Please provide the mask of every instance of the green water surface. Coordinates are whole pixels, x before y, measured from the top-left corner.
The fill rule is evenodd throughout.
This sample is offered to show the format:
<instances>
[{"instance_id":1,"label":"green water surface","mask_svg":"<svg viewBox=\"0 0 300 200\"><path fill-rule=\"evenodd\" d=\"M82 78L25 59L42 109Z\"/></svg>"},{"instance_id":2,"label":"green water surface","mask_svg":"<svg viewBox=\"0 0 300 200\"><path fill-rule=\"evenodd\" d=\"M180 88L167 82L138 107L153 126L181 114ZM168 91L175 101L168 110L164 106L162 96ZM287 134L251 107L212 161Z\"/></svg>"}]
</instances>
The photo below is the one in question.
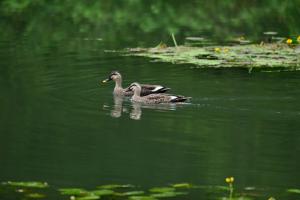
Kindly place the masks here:
<instances>
[{"instance_id":1,"label":"green water surface","mask_svg":"<svg viewBox=\"0 0 300 200\"><path fill-rule=\"evenodd\" d=\"M128 57L115 53L104 51L114 47L104 41L83 39L79 37L55 42L46 45L37 43L31 36L23 36L17 40L12 38L0 40L0 181L45 181L57 187L75 187L92 188L102 184L132 184L144 187L164 186L173 183L187 182L200 185L225 185L223 178L234 175L236 187L271 188L274 193L265 193L269 196L280 193L288 188L300 188L300 182L300 134L299 72L264 73L256 72L249 74L247 70L212 70L196 69L189 65L177 65L169 63L150 62L147 58ZM124 87L135 81L143 83L158 83L172 88L171 92L192 97L191 103L185 105L149 106L133 104L127 99L114 99L112 93L114 83L100 84L101 80L107 77L112 70L119 70L123 75ZM211 198L205 194L201 194L206 198Z\"/></svg>"}]
</instances>

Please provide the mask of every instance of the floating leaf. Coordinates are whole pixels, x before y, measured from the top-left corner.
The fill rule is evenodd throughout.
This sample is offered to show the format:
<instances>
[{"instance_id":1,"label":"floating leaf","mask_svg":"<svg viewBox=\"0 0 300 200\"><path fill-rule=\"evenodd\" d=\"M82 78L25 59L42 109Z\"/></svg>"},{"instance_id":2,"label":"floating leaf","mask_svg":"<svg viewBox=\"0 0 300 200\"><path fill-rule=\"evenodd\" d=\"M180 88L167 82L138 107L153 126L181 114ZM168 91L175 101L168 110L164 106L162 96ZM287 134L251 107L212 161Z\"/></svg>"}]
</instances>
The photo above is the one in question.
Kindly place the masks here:
<instances>
[{"instance_id":1,"label":"floating leaf","mask_svg":"<svg viewBox=\"0 0 300 200\"><path fill-rule=\"evenodd\" d=\"M45 188L49 186L48 183L44 182L17 182L7 181L9 182L5 182L1 184L12 186L21 187L36 188Z\"/></svg>"},{"instance_id":2,"label":"floating leaf","mask_svg":"<svg viewBox=\"0 0 300 200\"><path fill-rule=\"evenodd\" d=\"M89 195L81 197L77 197L74 199L79 200L93 200L100 199L100 196L95 195L93 194L89 194Z\"/></svg>"},{"instance_id":3,"label":"floating leaf","mask_svg":"<svg viewBox=\"0 0 300 200\"><path fill-rule=\"evenodd\" d=\"M300 189L288 189L287 192L300 194Z\"/></svg>"},{"instance_id":4,"label":"floating leaf","mask_svg":"<svg viewBox=\"0 0 300 200\"><path fill-rule=\"evenodd\" d=\"M44 198L47 197L43 194L37 193L29 193L31 194L27 194L26 197L36 199Z\"/></svg>"},{"instance_id":5,"label":"floating leaf","mask_svg":"<svg viewBox=\"0 0 300 200\"><path fill-rule=\"evenodd\" d=\"M59 189L59 190L62 195L74 195L78 196L79 195L83 195L88 193L87 191L81 188L63 188Z\"/></svg>"},{"instance_id":6,"label":"floating leaf","mask_svg":"<svg viewBox=\"0 0 300 200\"><path fill-rule=\"evenodd\" d=\"M115 193L113 190L101 189L103 190L95 190L90 192L92 193L99 196L112 195Z\"/></svg>"},{"instance_id":7,"label":"floating leaf","mask_svg":"<svg viewBox=\"0 0 300 200\"><path fill-rule=\"evenodd\" d=\"M21 189L17 189L16 192L21 193L23 193L27 190Z\"/></svg>"},{"instance_id":8,"label":"floating leaf","mask_svg":"<svg viewBox=\"0 0 300 200\"><path fill-rule=\"evenodd\" d=\"M130 195L129 200L157 200L157 199L151 196L131 196Z\"/></svg>"},{"instance_id":9,"label":"floating leaf","mask_svg":"<svg viewBox=\"0 0 300 200\"><path fill-rule=\"evenodd\" d=\"M171 192L175 191L175 188L169 187L153 187L155 188L151 188L149 191L153 193L160 193Z\"/></svg>"},{"instance_id":10,"label":"floating leaf","mask_svg":"<svg viewBox=\"0 0 300 200\"><path fill-rule=\"evenodd\" d=\"M124 188L132 188L135 186L128 184L121 185L117 184L110 184L106 185L99 186L96 188L105 189L109 189Z\"/></svg>"},{"instance_id":11,"label":"floating leaf","mask_svg":"<svg viewBox=\"0 0 300 200\"><path fill-rule=\"evenodd\" d=\"M233 198L226 197L218 198L221 200L253 200L253 198L242 196L238 197L231 197Z\"/></svg>"},{"instance_id":12,"label":"floating leaf","mask_svg":"<svg viewBox=\"0 0 300 200\"><path fill-rule=\"evenodd\" d=\"M180 183L176 184L173 184L172 187L179 188L190 188L193 186L191 184L187 183Z\"/></svg>"},{"instance_id":13,"label":"floating leaf","mask_svg":"<svg viewBox=\"0 0 300 200\"><path fill-rule=\"evenodd\" d=\"M248 190L255 190L257 188L253 187L249 186L250 187L246 187L243 189Z\"/></svg>"},{"instance_id":14,"label":"floating leaf","mask_svg":"<svg viewBox=\"0 0 300 200\"><path fill-rule=\"evenodd\" d=\"M188 193L180 192L162 192L164 193L159 193L153 194L150 196L157 198L164 198L175 197L181 195L185 195Z\"/></svg>"},{"instance_id":15,"label":"floating leaf","mask_svg":"<svg viewBox=\"0 0 300 200\"><path fill-rule=\"evenodd\" d=\"M227 186L206 186L203 185L199 186L195 186L193 187L207 190L219 191L217 190L230 191L230 188Z\"/></svg>"},{"instance_id":16,"label":"floating leaf","mask_svg":"<svg viewBox=\"0 0 300 200\"><path fill-rule=\"evenodd\" d=\"M142 191L128 191L130 192L118 193L118 196L135 196L142 195L146 192Z\"/></svg>"},{"instance_id":17,"label":"floating leaf","mask_svg":"<svg viewBox=\"0 0 300 200\"><path fill-rule=\"evenodd\" d=\"M300 62L294 49L285 44L275 43L265 44L259 45L255 44L237 45L231 46L215 47L211 46L205 47L191 47L187 46L169 47L161 49L159 48L143 48L145 49L138 48L138 50L130 49L126 55L149 57L156 61L169 62L176 64L192 64L196 65L200 68L243 68L247 69L251 68L256 69L284 70L282 69L299 70L300 68ZM215 51L215 48L219 48L221 51Z\"/></svg>"}]
</instances>

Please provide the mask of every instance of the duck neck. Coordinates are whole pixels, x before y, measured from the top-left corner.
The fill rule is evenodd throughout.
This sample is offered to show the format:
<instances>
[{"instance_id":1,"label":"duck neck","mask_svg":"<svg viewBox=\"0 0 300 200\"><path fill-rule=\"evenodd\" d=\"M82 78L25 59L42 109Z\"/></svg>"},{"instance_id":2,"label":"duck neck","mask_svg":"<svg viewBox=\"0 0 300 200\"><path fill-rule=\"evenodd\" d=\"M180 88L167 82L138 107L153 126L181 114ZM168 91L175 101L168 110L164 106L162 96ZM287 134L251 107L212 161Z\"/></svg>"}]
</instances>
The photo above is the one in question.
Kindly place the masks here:
<instances>
[{"instance_id":1,"label":"duck neck","mask_svg":"<svg viewBox=\"0 0 300 200\"><path fill-rule=\"evenodd\" d=\"M118 89L122 89L122 78L120 77L116 79L115 80L115 90Z\"/></svg>"},{"instance_id":2,"label":"duck neck","mask_svg":"<svg viewBox=\"0 0 300 200\"><path fill-rule=\"evenodd\" d=\"M134 99L139 98L140 98L141 90L141 88L137 88L134 90L134 94L132 98Z\"/></svg>"}]
</instances>

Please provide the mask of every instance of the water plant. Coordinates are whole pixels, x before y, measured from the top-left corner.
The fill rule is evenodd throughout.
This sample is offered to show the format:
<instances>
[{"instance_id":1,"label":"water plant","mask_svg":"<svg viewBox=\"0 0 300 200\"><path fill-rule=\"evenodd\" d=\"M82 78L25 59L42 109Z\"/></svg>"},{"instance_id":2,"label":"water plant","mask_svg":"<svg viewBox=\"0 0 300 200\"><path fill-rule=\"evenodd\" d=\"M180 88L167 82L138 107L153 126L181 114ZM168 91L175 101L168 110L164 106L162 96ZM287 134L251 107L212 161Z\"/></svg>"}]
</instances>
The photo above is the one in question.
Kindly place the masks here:
<instances>
[{"instance_id":1,"label":"water plant","mask_svg":"<svg viewBox=\"0 0 300 200\"><path fill-rule=\"evenodd\" d=\"M287 192L292 193L300 194L300 189L291 188L293 189L288 189Z\"/></svg>"},{"instance_id":2,"label":"water plant","mask_svg":"<svg viewBox=\"0 0 300 200\"><path fill-rule=\"evenodd\" d=\"M192 68L245 68L249 71L255 70L260 70L287 71L300 70L299 64L299 59L297 59L297 53L294 47L292 38L283 43L272 43L252 44L225 46L206 46L202 47L188 46L183 46L159 48L135 48L127 49L123 54L127 56L136 56L149 57L152 61L167 62L175 64L193 64Z\"/></svg>"},{"instance_id":3,"label":"water plant","mask_svg":"<svg viewBox=\"0 0 300 200\"><path fill-rule=\"evenodd\" d=\"M233 189L233 187L234 177L226 177L225 180L226 183L228 183L228 187L230 192L229 193L229 200L232 200L233 194L234 187Z\"/></svg>"},{"instance_id":4,"label":"water plant","mask_svg":"<svg viewBox=\"0 0 300 200\"><path fill-rule=\"evenodd\" d=\"M8 182L4 182L1 184L6 185L18 187L33 188L45 188L49 187L48 183L46 182L22 182L6 181Z\"/></svg>"},{"instance_id":5,"label":"water plant","mask_svg":"<svg viewBox=\"0 0 300 200\"><path fill-rule=\"evenodd\" d=\"M289 45L293 43L293 40L290 38L289 37L286 41L287 44Z\"/></svg>"},{"instance_id":6,"label":"water plant","mask_svg":"<svg viewBox=\"0 0 300 200\"><path fill-rule=\"evenodd\" d=\"M234 185L235 177L226 177L225 181L227 185L223 186L215 185L196 185L184 182L180 183L171 184L167 186L158 187L154 187L144 190L135 190L138 188L130 184L111 184L98 186L97 189L93 189L77 188L75 187L55 189L54 187L47 186L49 190L46 193L45 189L40 186L36 187L32 187L40 184L44 182L10 182L9 185L6 181L0 185L0 198L7 194L8 199L23 199L46 199L49 192L59 191L57 192L71 200L95 200L99 199L122 200L155 200L173 198L185 195L189 195L190 191L204 193L213 198L208 199L237 200L252 200L260 198L267 195L265 190L260 190L255 187L246 187L241 191L236 191ZM300 193L300 189L294 188L283 190L284 194L299 195ZM275 200L275 198L269 196L268 200Z\"/></svg>"}]
</instances>

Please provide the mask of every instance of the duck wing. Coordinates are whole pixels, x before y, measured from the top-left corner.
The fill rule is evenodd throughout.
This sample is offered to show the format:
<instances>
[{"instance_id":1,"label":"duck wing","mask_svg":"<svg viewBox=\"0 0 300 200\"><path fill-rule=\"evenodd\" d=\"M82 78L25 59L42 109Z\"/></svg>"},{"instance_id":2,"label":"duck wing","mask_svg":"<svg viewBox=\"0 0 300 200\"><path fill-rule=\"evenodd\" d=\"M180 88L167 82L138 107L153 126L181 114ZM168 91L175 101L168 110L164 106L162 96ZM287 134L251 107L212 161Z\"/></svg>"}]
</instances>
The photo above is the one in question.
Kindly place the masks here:
<instances>
[{"instance_id":1,"label":"duck wing","mask_svg":"<svg viewBox=\"0 0 300 200\"><path fill-rule=\"evenodd\" d=\"M154 85L146 84L142 84L141 86L142 88L141 95L145 96L146 95L156 93L163 93L171 89L166 87L165 87L161 85Z\"/></svg>"}]
</instances>

